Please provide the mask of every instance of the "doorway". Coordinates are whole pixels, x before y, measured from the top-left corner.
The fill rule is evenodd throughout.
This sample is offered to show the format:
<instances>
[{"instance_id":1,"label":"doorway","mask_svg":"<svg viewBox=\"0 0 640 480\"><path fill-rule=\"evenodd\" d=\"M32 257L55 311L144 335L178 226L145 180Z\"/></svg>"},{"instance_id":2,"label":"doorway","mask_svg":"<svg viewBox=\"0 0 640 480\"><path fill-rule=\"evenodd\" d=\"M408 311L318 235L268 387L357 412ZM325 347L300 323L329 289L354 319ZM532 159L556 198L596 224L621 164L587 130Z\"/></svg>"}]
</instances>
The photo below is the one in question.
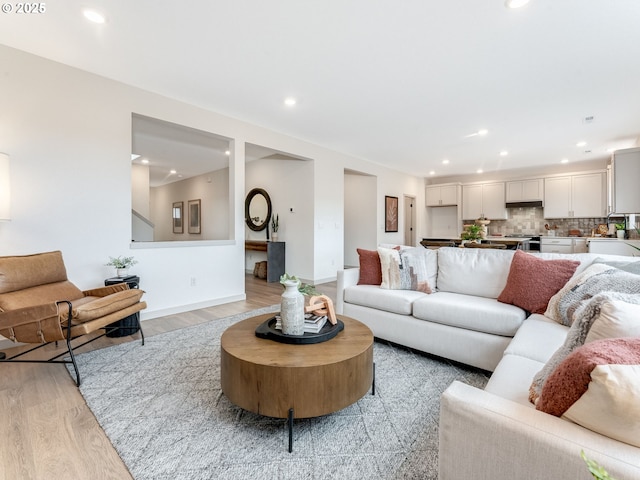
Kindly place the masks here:
<instances>
[{"instance_id":1,"label":"doorway","mask_svg":"<svg viewBox=\"0 0 640 480\"><path fill-rule=\"evenodd\" d=\"M407 195L404 195L403 199L404 203L404 244L410 246L416 246L416 238L415 225L416 221L415 202L415 197Z\"/></svg>"}]
</instances>

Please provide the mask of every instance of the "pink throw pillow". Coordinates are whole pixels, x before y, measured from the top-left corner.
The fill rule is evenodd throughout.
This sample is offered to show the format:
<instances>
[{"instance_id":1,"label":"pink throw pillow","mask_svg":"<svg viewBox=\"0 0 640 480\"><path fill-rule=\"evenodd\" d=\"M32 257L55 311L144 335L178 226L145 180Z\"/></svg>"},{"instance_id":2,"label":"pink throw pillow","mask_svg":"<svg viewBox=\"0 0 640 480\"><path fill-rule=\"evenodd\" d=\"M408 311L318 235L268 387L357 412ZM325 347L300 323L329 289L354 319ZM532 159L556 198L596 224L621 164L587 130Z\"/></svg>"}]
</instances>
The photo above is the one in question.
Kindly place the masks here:
<instances>
[{"instance_id":1,"label":"pink throw pillow","mask_svg":"<svg viewBox=\"0 0 640 480\"><path fill-rule=\"evenodd\" d=\"M358 248L357 251L359 258L360 269L358 285L380 285L382 282L382 275L380 259L377 251L373 251L361 249Z\"/></svg>"},{"instance_id":2,"label":"pink throw pillow","mask_svg":"<svg viewBox=\"0 0 640 480\"><path fill-rule=\"evenodd\" d=\"M563 415L587 391L592 380L592 374L597 366L610 365L640 365L640 338L616 338L595 341L584 345L573 352L554 370L544 383L540 396L536 404L536 409L558 417Z\"/></svg>"},{"instance_id":3,"label":"pink throw pillow","mask_svg":"<svg viewBox=\"0 0 640 480\"><path fill-rule=\"evenodd\" d=\"M515 305L532 313L544 314L550 299L561 289L572 276L581 262L561 259L555 260L543 260L518 249L513 257L506 285L497 300L501 302Z\"/></svg>"}]
</instances>

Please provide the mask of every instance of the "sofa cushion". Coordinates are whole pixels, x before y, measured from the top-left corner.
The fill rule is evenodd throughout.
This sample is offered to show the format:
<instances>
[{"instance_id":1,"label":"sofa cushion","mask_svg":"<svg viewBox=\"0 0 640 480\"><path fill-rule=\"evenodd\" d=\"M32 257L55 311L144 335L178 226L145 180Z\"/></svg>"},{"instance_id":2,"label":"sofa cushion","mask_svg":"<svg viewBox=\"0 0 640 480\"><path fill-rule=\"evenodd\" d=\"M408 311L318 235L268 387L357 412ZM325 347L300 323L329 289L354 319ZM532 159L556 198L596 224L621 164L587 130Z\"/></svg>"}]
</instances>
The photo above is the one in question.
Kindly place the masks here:
<instances>
[{"instance_id":1,"label":"sofa cushion","mask_svg":"<svg viewBox=\"0 0 640 480\"><path fill-rule=\"evenodd\" d=\"M358 247L357 251L359 258L359 278L358 285L380 285L382 282L382 275L379 253L376 251L360 249Z\"/></svg>"},{"instance_id":2,"label":"sofa cushion","mask_svg":"<svg viewBox=\"0 0 640 480\"><path fill-rule=\"evenodd\" d=\"M542 367L549 359L563 344L567 334L569 327L561 325L539 314L533 314L525 320L504 352L506 354L515 355L525 357L540 362ZM528 391L529 385L526 386Z\"/></svg>"},{"instance_id":3,"label":"sofa cushion","mask_svg":"<svg viewBox=\"0 0 640 480\"><path fill-rule=\"evenodd\" d=\"M528 388L534 376L542 367L544 363L525 357L517 355L505 354L491 376L485 388L486 391L518 403L529 407L533 409L533 405L528 400Z\"/></svg>"},{"instance_id":4,"label":"sofa cushion","mask_svg":"<svg viewBox=\"0 0 640 480\"><path fill-rule=\"evenodd\" d=\"M438 291L471 295L495 299L505 287L514 251L510 250L476 249L469 249L449 247L444 247L437 250L438 258L438 268L437 287Z\"/></svg>"},{"instance_id":5,"label":"sofa cushion","mask_svg":"<svg viewBox=\"0 0 640 480\"><path fill-rule=\"evenodd\" d=\"M567 357L549 377L542 390L536 409L557 416L564 416L572 421L592 430L618 440L640 447L640 338L617 338L596 341L582 346Z\"/></svg>"},{"instance_id":6,"label":"sofa cushion","mask_svg":"<svg viewBox=\"0 0 640 480\"><path fill-rule=\"evenodd\" d=\"M344 290L344 301L353 304L399 314L404 315L411 315L413 310L413 305L414 301L427 295L421 292L409 290L393 290L383 289L379 286L367 285L356 285L348 287Z\"/></svg>"},{"instance_id":7,"label":"sofa cushion","mask_svg":"<svg viewBox=\"0 0 640 480\"><path fill-rule=\"evenodd\" d=\"M640 275L640 261L636 260L625 261L621 261L609 260L605 258L599 257L593 261L593 264L601 264L613 267L627 272L636 274Z\"/></svg>"},{"instance_id":8,"label":"sofa cushion","mask_svg":"<svg viewBox=\"0 0 640 480\"><path fill-rule=\"evenodd\" d=\"M501 304L494 299L447 292L437 292L416 300L413 305L413 316L419 319L461 328L492 334L510 337L514 335L526 317L525 311L512 305Z\"/></svg>"},{"instance_id":9,"label":"sofa cushion","mask_svg":"<svg viewBox=\"0 0 640 480\"><path fill-rule=\"evenodd\" d=\"M517 249L511 263L506 286L498 297L498 301L516 305L532 313L544 313L552 296L560 290L573 275L580 262L571 260L543 260Z\"/></svg>"},{"instance_id":10,"label":"sofa cushion","mask_svg":"<svg viewBox=\"0 0 640 480\"><path fill-rule=\"evenodd\" d=\"M540 372L535 376L530 388L530 400L535 403L538 399L547 379L563 360L576 349L585 344L591 329L595 328L596 332L591 336L592 340L601 339L607 332L614 338L636 336L639 330L638 310L640 306L640 296L613 292L607 292L594 297L583 305L576 313L574 323L568 331L566 338L563 344L551 357Z\"/></svg>"}]
</instances>

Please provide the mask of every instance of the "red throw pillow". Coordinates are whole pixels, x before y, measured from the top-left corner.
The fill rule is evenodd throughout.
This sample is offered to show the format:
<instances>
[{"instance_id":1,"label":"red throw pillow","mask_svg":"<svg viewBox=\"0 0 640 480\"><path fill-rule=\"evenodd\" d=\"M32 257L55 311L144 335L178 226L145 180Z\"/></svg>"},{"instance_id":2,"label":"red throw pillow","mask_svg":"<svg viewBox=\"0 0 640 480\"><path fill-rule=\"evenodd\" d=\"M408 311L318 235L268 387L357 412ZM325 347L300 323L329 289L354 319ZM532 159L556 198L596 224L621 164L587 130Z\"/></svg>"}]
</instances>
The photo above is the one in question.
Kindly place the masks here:
<instances>
[{"instance_id":1,"label":"red throw pillow","mask_svg":"<svg viewBox=\"0 0 640 480\"><path fill-rule=\"evenodd\" d=\"M360 271L358 285L380 285L382 282L382 275L380 259L377 251L372 251L357 248L357 252L359 256Z\"/></svg>"},{"instance_id":2,"label":"red throw pillow","mask_svg":"<svg viewBox=\"0 0 640 480\"><path fill-rule=\"evenodd\" d=\"M513 257L506 285L497 300L501 302L515 305L532 313L544 314L551 297L559 291L573 275L580 262L571 260L544 260L517 249Z\"/></svg>"},{"instance_id":3,"label":"red throw pillow","mask_svg":"<svg viewBox=\"0 0 640 480\"><path fill-rule=\"evenodd\" d=\"M640 338L616 338L595 341L582 346L569 355L550 375L544 383L539 400L536 404L536 409L555 416L562 416L588 389L593 379L592 375L595 368L604 365L638 365L640 361ZM624 390L618 385L622 393Z\"/></svg>"}]
</instances>

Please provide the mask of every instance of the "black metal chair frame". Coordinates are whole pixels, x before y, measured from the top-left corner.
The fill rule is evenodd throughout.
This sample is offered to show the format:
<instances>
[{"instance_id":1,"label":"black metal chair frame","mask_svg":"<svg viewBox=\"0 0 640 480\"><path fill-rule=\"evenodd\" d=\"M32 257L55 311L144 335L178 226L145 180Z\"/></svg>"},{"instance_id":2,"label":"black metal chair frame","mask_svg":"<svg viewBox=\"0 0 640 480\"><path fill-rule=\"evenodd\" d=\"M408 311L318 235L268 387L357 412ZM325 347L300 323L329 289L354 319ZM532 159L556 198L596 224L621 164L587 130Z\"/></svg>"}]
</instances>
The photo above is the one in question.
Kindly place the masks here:
<instances>
[{"instance_id":1,"label":"black metal chair frame","mask_svg":"<svg viewBox=\"0 0 640 480\"><path fill-rule=\"evenodd\" d=\"M118 326L114 327L110 325L103 328L104 333L80 344L73 346L71 344L72 340L79 337L71 338L71 333L72 323L70 320L72 317L72 305L70 301L65 300L56 302L57 305L66 303L68 307L68 320L66 328L67 332L66 338L67 350L47 360L14 360L26 354L44 347L52 343L58 344L58 341L44 343L5 359L6 355L0 351L0 363L51 363L72 364L76 375L76 385L79 387L81 383L80 373L75 359L74 350L93 342L113 331L120 330L139 330L141 335L141 341L143 346L145 342L144 335L139 316L139 311L136 315L136 319L137 325L132 327L122 327ZM59 358L68 354L71 360L64 359L56 360Z\"/></svg>"}]
</instances>

